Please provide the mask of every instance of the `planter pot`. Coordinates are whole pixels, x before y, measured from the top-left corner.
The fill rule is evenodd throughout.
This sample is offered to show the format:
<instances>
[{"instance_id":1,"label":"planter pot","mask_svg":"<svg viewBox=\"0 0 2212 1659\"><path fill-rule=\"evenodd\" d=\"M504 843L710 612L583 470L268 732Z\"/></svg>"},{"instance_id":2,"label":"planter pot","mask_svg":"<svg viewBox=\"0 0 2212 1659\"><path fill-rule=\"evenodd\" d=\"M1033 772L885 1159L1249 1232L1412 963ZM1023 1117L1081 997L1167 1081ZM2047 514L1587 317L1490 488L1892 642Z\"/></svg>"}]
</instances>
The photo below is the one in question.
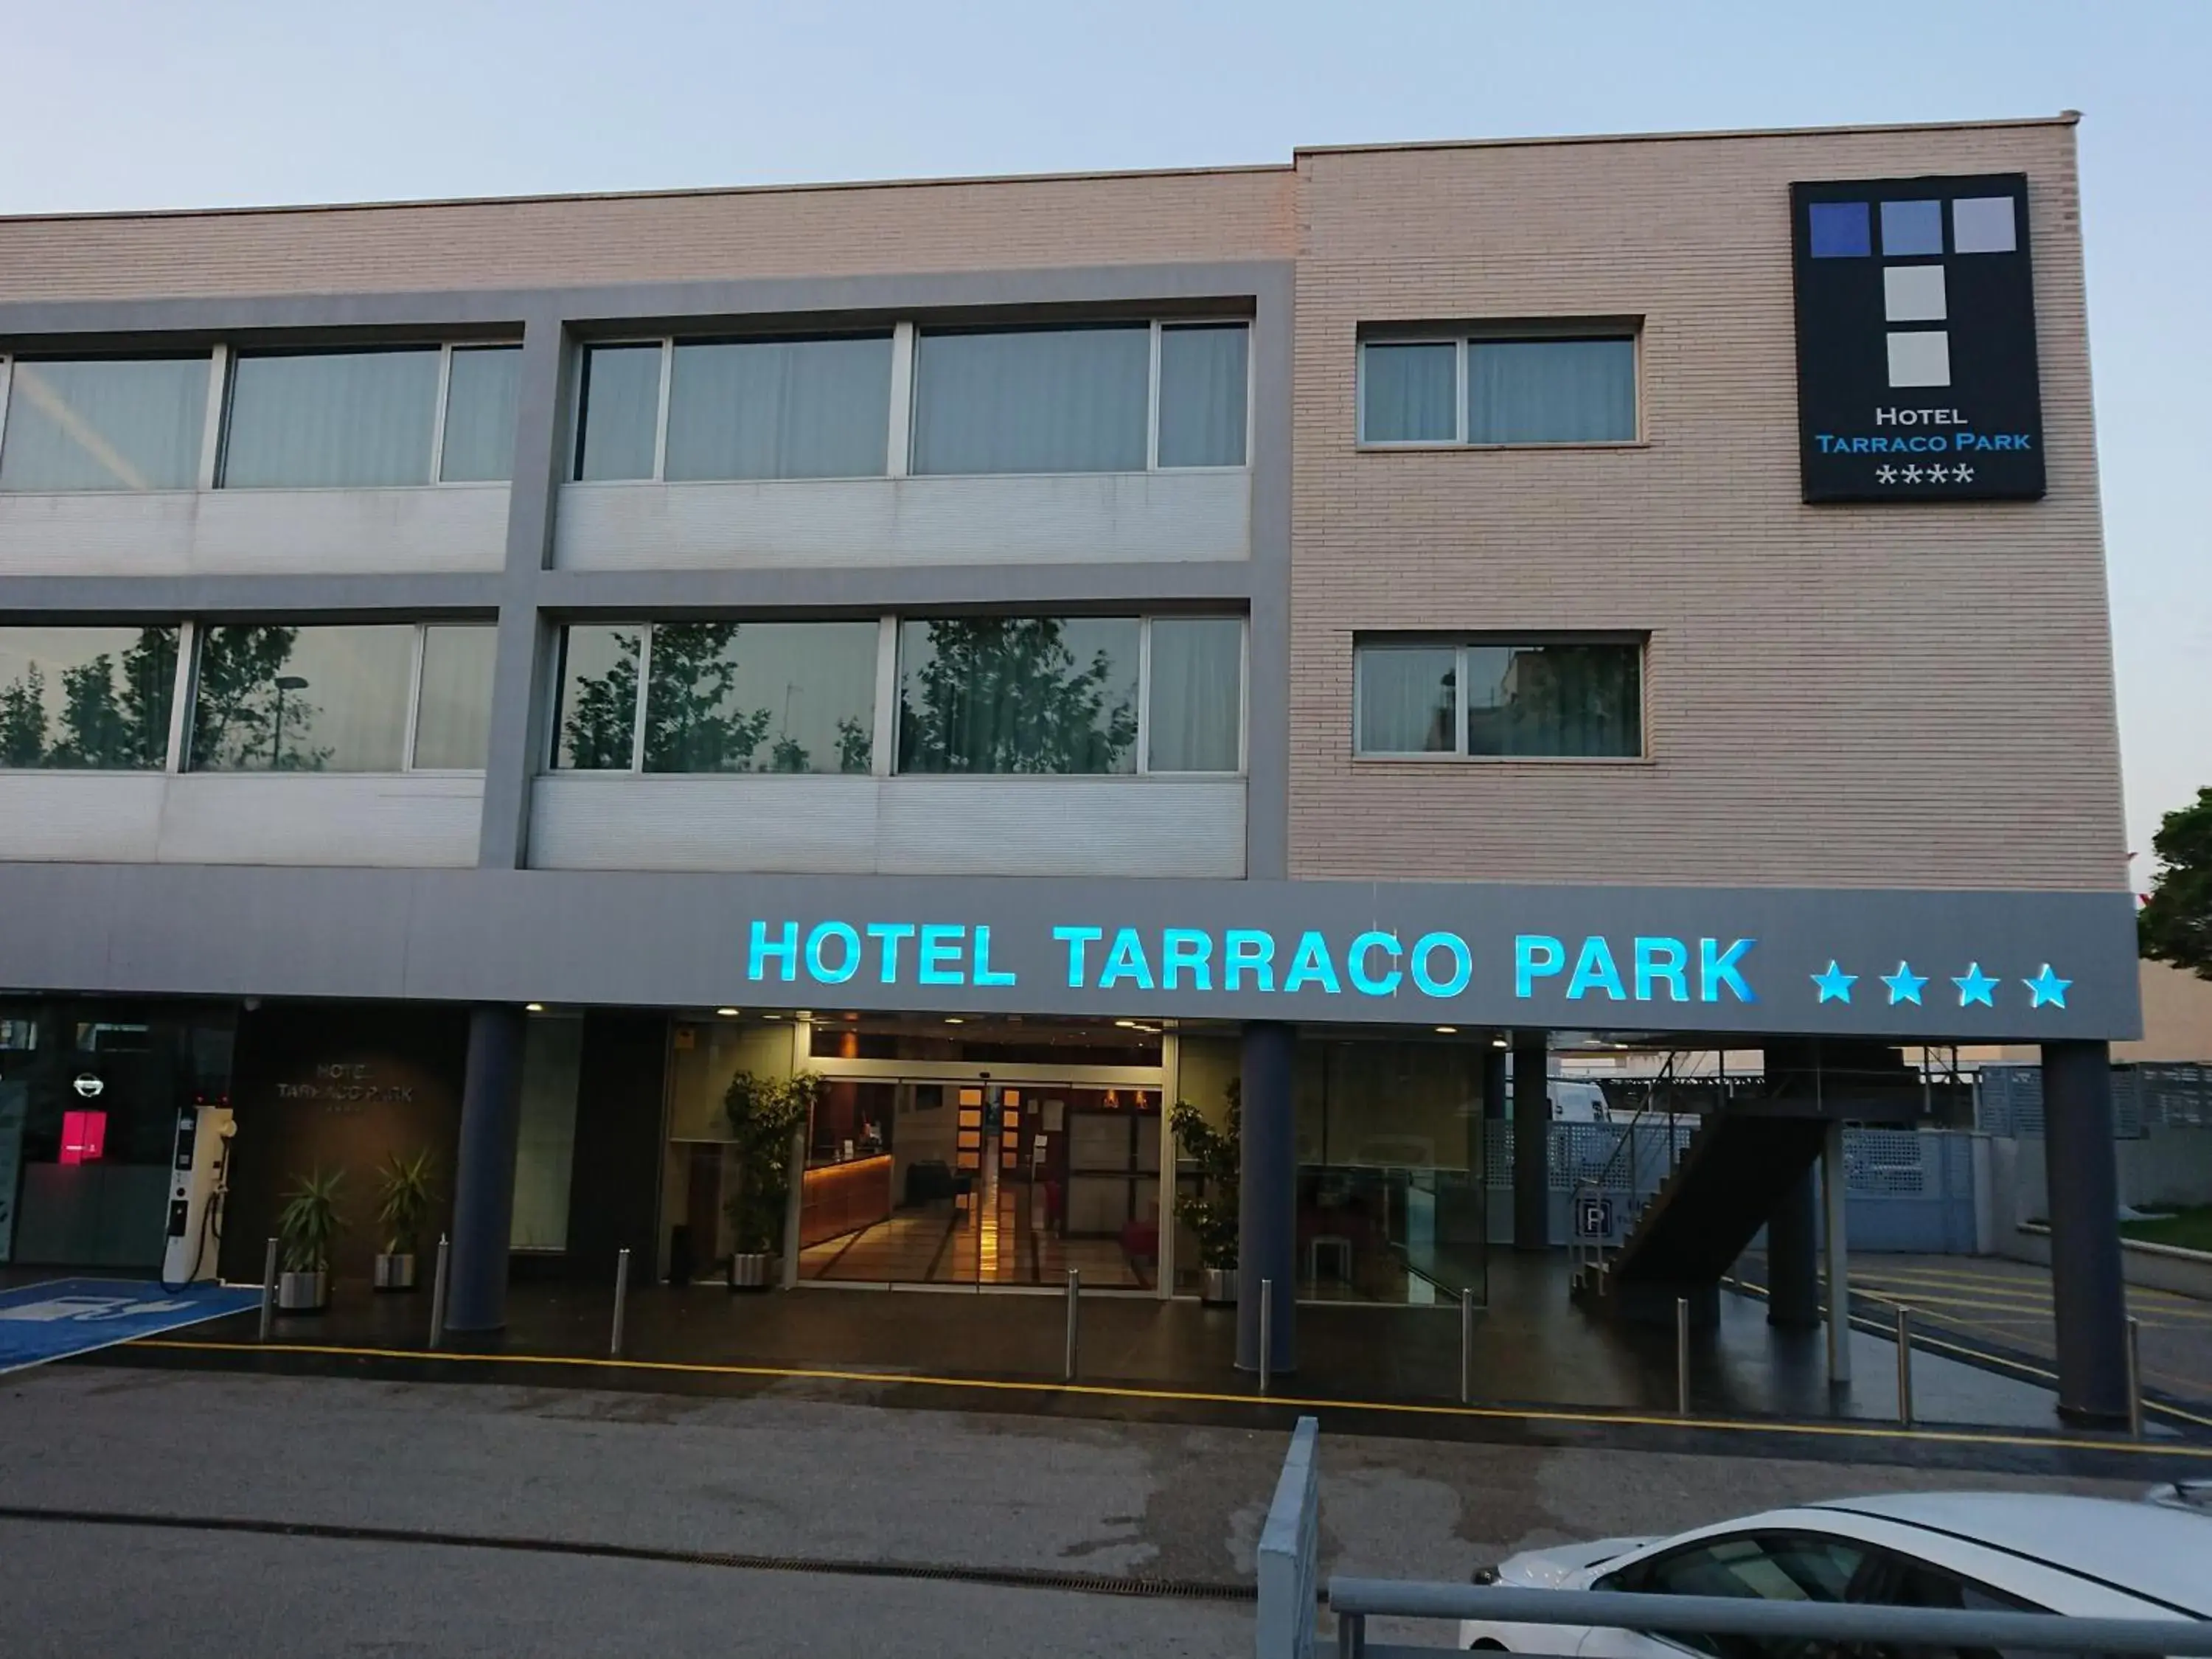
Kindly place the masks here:
<instances>
[{"instance_id":1,"label":"planter pot","mask_svg":"<svg viewBox=\"0 0 2212 1659\"><path fill-rule=\"evenodd\" d=\"M775 1282L776 1257L771 1254L762 1252L735 1253L731 1259L728 1272L728 1285L731 1290L764 1290Z\"/></svg>"},{"instance_id":2,"label":"planter pot","mask_svg":"<svg viewBox=\"0 0 2212 1659\"><path fill-rule=\"evenodd\" d=\"M1218 1305L1233 1305L1237 1300L1238 1270L1235 1268L1206 1267L1200 1273L1200 1299L1204 1304Z\"/></svg>"},{"instance_id":3,"label":"planter pot","mask_svg":"<svg viewBox=\"0 0 2212 1659\"><path fill-rule=\"evenodd\" d=\"M304 1272L286 1271L280 1273L276 1291L276 1306L279 1310L290 1313L322 1311L327 1304L328 1276L325 1271Z\"/></svg>"},{"instance_id":4,"label":"planter pot","mask_svg":"<svg viewBox=\"0 0 2212 1659\"><path fill-rule=\"evenodd\" d=\"M411 1252L380 1253L374 1257L373 1273L373 1287L378 1291L409 1291L416 1288L416 1255Z\"/></svg>"}]
</instances>

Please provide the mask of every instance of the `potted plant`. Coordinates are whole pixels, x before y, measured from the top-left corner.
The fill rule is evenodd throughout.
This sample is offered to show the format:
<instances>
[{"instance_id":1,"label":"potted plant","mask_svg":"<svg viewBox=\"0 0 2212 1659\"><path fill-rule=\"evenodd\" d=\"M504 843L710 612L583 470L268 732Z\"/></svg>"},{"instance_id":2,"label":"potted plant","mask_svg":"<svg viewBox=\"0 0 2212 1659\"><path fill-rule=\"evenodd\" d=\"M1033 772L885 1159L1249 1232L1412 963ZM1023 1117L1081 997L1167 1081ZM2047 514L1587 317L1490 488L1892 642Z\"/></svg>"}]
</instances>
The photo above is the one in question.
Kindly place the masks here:
<instances>
[{"instance_id":1,"label":"potted plant","mask_svg":"<svg viewBox=\"0 0 2212 1659\"><path fill-rule=\"evenodd\" d=\"M785 1244L783 1235L791 1179L791 1150L794 1133L806 1124L822 1079L808 1072L781 1080L743 1072L733 1076L724 1097L725 1112L731 1128L736 1164L735 1183L726 1205L733 1237L727 1282L732 1290L765 1288L772 1280L776 1254Z\"/></svg>"},{"instance_id":2,"label":"potted plant","mask_svg":"<svg viewBox=\"0 0 2212 1659\"><path fill-rule=\"evenodd\" d=\"M1198 1191L1177 1194L1176 1213L1190 1226L1199 1246L1201 1301L1210 1304L1230 1304L1237 1301L1241 1174L1241 1091L1239 1081L1232 1079L1224 1091L1226 1109L1219 1127L1211 1122L1191 1103L1178 1101L1170 1113L1179 1158L1190 1161L1200 1179Z\"/></svg>"},{"instance_id":3,"label":"potted plant","mask_svg":"<svg viewBox=\"0 0 2212 1659\"><path fill-rule=\"evenodd\" d=\"M337 1211L337 1199L343 1172L333 1171L326 1176L319 1170L296 1177L276 1220L283 1267L277 1287L277 1308L287 1312L319 1311L328 1304L329 1251L343 1224Z\"/></svg>"},{"instance_id":4,"label":"potted plant","mask_svg":"<svg viewBox=\"0 0 2212 1659\"><path fill-rule=\"evenodd\" d=\"M380 1190L377 1219L386 1243L374 1260L373 1282L377 1291L412 1291L417 1284L416 1261L421 1225L435 1194L431 1181L432 1160L428 1150L420 1150L410 1155L392 1154L380 1170Z\"/></svg>"}]
</instances>

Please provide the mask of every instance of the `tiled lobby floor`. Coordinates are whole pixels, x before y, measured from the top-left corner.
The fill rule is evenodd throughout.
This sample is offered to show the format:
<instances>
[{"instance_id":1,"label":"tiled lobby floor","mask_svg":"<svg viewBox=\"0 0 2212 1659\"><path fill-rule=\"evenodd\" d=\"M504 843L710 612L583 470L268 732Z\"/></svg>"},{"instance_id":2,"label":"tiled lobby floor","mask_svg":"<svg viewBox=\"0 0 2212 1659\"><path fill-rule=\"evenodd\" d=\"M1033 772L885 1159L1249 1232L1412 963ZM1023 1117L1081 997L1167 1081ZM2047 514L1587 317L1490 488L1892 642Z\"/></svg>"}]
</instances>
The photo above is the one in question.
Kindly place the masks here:
<instances>
[{"instance_id":1,"label":"tiled lobby floor","mask_svg":"<svg viewBox=\"0 0 2212 1659\"><path fill-rule=\"evenodd\" d=\"M949 1209L907 1210L854 1234L811 1247L802 1254L801 1278L816 1281L868 1284L1000 1285L1064 1285L1068 1270L1077 1270L1085 1288L1146 1290L1153 1283L1148 1273L1129 1261L1116 1239L1058 1237L1043 1221L1041 1194L1026 1185L1009 1182L980 1194L974 1216Z\"/></svg>"}]
</instances>

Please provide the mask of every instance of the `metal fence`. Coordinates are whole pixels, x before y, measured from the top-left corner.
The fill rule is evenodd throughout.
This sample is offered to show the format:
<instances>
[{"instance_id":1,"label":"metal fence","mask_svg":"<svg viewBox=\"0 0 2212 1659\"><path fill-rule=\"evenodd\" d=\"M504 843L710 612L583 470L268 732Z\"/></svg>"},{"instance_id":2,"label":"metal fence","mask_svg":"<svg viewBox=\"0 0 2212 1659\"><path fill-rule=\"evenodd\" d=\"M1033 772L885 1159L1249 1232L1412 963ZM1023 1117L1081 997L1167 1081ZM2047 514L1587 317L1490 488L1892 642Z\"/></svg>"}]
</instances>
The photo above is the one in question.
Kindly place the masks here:
<instances>
[{"instance_id":1,"label":"metal fence","mask_svg":"<svg viewBox=\"0 0 2212 1659\"><path fill-rule=\"evenodd\" d=\"M2212 1127L2212 1065L2143 1061L2112 1067L2112 1078L2116 1136L2120 1139L2140 1139L2149 1128L2166 1127ZM2045 1126L2041 1067L2029 1063L1982 1066L1978 1074L1978 1126L1988 1133L2008 1137L2042 1137Z\"/></svg>"}]
</instances>

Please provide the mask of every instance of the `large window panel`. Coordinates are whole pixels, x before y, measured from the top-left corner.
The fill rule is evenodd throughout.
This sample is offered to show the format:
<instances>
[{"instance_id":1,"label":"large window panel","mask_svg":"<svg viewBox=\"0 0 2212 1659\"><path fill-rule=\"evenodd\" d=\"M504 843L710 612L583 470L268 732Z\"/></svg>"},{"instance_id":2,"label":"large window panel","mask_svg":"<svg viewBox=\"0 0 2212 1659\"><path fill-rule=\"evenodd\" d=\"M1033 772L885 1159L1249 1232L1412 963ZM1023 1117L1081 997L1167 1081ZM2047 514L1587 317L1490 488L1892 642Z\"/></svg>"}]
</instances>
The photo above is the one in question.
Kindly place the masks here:
<instances>
[{"instance_id":1,"label":"large window panel","mask_svg":"<svg viewBox=\"0 0 2212 1659\"><path fill-rule=\"evenodd\" d=\"M892 340L884 334L866 337L678 343L673 353L664 477L670 480L770 479L882 476L886 471Z\"/></svg>"},{"instance_id":2,"label":"large window panel","mask_svg":"<svg viewBox=\"0 0 2212 1659\"><path fill-rule=\"evenodd\" d=\"M1467 648L1468 753L1480 757L1634 757L1642 754L1640 647L1628 642L1471 645Z\"/></svg>"},{"instance_id":3,"label":"large window panel","mask_svg":"<svg viewBox=\"0 0 2212 1659\"><path fill-rule=\"evenodd\" d=\"M589 347L584 353L580 377L576 441L575 477L581 481L641 480L653 477L659 414L662 346L655 343Z\"/></svg>"},{"instance_id":4,"label":"large window panel","mask_svg":"<svg viewBox=\"0 0 2212 1659\"><path fill-rule=\"evenodd\" d=\"M166 763L179 634L173 626L148 627L0 627L0 769L160 769Z\"/></svg>"},{"instance_id":5,"label":"large window panel","mask_svg":"<svg viewBox=\"0 0 2212 1659\"><path fill-rule=\"evenodd\" d=\"M626 625L574 625L563 630L559 698L556 711L555 766L561 770L629 770L634 760L641 646L647 628L642 624Z\"/></svg>"},{"instance_id":6,"label":"large window panel","mask_svg":"<svg viewBox=\"0 0 2212 1659\"><path fill-rule=\"evenodd\" d=\"M422 484L429 482L441 352L431 348L240 356L233 367L222 483L229 488L292 487L363 488Z\"/></svg>"},{"instance_id":7,"label":"large window panel","mask_svg":"<svg viewBox=\"0 0 2212 1659\"><path fill-rule=\"evenodd\" d=\"M1158 617L1150 623L1147 768L1152 772L1236 772L1241 763L1243 619L1231 617Z\"/></svg>"},{"instance_id":8,"label":"large window panel","mask_svg":"<svg viewBox=\"0 0 2212 1659\"><path fill-rule=\"evenodd\" d=\"M917 474L974 474L1145 471L1146 464L1150 367L1150 328L1142 325L921 333L916 343L912 469Z\"/></svg>"},{"instance_id":9,"label":"large window panel","mask_svg":"<svg viewBox=\"0 0 2212 1659\"><path fill-rule=\"evenodd\" d=\"M416 629L404 623L317 626L234 625L209 628L200 635L190 759L194 769L219 771L398 772L404 769L406 726L412 685Z\"/></svg>"},{"instance_id":10,"label":"large window panel","mask_svg":"<svg viewBox=\"0 0 2212 1659\"><path fill-rule=\"evenodd\" d=\"M1363 754L1453 753L1456 749L1458 650L1450 645L1362 646L1358 653L1358 747Z\"/></svg>"},{"instance_id":11,"label":"large window panel","mask_svg":"<svg viewBox=\"0 0 2212 1659\"><path fill-rule=\"evenodd\" d=\"M0 435L0 490L64 491L190 489L198 484L211 360L204 354L194 357L136 359L19 360L12 366L4 434Z\"/></svg>"},{"instance_id":12,"label":"large window panel","mask_svg":"<svg viewBox=\"0 0 2212 1659\"><path fill-rule=\"evenodd\" d=\"M830 623L694 623L656 625L651 632L643 768L648 772L868 773L872 762L878 626L872 621Z\"/></svg>"},{"instance_id":13,"label":"large window panel","mask_svg":"<svg viewBox=\"0 0 2212 1659\"><path fill-rule=\"evenodd\" d=\"M1454 342L1370 343L1363 347L1361 372L1362 441L1368 443L1449 442L1456 438L1457 359L1459 346Z\"/></svg>"},{"instance_id":14,"label":"large window panel","mask_svg":"<svg viewBox=\"0 0 2212 1659\"><path fill-rule=\"evenodd\" d=\"M440 477L444 482L506 481L510 477L516 437L517 396L521 351L516 345L456 349L451 354Z\"/></svg>"},{"instance_id":15,"label":"large window panel","mask_svg":"<svg viewBox=\"0 0 2212 1659\"><path fill-rule=\"evenodd\" d=\"M901 624L898 770L918 773L1044 774L1124 774L1136 770L1140 623L1136 618L1014 617L907 620Z\"/></svg>"},{"instance_id":16,"label":"large window panel","mask_svg":"<svg viewBox=\"0 0 2212 1659\"><path fill-rule=\"evenodd\" d=\"M1224 325L1168 326L1162 331L1157 463L1163 468L1243 465L1246 459L1249 328L1242 323Z\"/></svg>"},{"instance_id":17,"label":"large window panel","mask_svg":"<svg viewBox=\"0 0 2212 1659\"><path fill-rule=\"evenodd\" d=\"M1637 435L1635 345L1632 338L1622 337L1552 340L1474 340L1469 345L1468 440L1476 444L1535 444L1634 441Z\"/></svg>"},{"instance_id":18,"label":"large window panel","mask_svg":"<svg viewBox=\"0 0 2212 1659\"><path fill-rule=\"evenodd\" d=\"M417 769L436 770L482 770L486 765L497 637L496 627L487 624L432 624L424 629L413 763Z\"/></svg>"}]
</instances>

